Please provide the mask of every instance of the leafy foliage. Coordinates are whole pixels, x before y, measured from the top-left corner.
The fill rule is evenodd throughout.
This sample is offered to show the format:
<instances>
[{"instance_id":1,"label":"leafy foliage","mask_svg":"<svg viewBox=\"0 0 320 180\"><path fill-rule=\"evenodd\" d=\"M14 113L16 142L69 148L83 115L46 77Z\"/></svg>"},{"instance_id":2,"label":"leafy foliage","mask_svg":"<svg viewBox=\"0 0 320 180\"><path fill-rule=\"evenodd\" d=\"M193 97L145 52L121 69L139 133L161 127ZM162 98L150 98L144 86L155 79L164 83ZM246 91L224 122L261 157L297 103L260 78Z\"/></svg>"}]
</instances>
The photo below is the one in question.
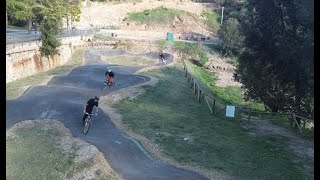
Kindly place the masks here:
<instances>
[{"instance_id":1,"label":"leafy foliage","mask_svg":"<svg viewBox=\"0 0 320 180\"><path fill-rule=\"evenodd\" d=\"M58 19L52 18L47 18L49 19L44 19L43 23L41 24L40 29L42 33L41 35L42 45L40 48L41 55L44 56L50 56L52 57L56 51L56 48L60 46L61 45L60 41L56 38L56 36L58 32Z\"/></svg>"},{"instance_id":2,"label":"leafy foliage","mask_svg":"<svg viewBox=\"0 0 320 180\"><path fill-rule=\"evenodd\" d=\"M220 24L221 18L220 14L216 12L206 12L206 11L201 14L201 17L202 15L205 19L205 23L213 33L217 33L220 28Z\"/></svg>"},{"instance_id":3,"label":"leafy foliage","mask_svg":"<svg viewBox=\"0 0 320 180\"><path fill-rule=\"evenodd\" d=\"M244 43L243 45L244 40L244 36L240 34L240 25L237 19L230 17L232 18L227 19L220 30L219 29L219 34L222 40L222 43L223 49L227 55L236 55L241 54L241 53L244 49Z\"/></svg>"},{"instance_id":4,"label":"leafy foliage","mask_svg":"<svg viewBox=\"0 0 320 180\"><path fill-rule=\"evenodd\" d=\"M237 71L240 81L246 90L245 94L246 98L256 100L264 103L267 109L274 112L283 111L288 111L295 112L308 117L313 117L314 87L314 81L313 76L314 72L313 29L314 28L312 2L309 0L305 1L295 0L277 0L273 1L265 0L258 1L248 0L244 10L242 10L238 20L239 20L246 38L245 45L247 47L239 59L239 65Z\"/></svg>"},{"instance_id":5,"label":"leafy foliage","mask_svg":"<svg viewBox=\"0 0 320 180\"><path fill-rule=\"evenodd\" d=\"M69 19L72 21L78 21L81 13L80 6L80 0L70 0L66 1L62 0L7 0L6 10L8 15L14 19L21 20L25 20L29 22L29 32L31 29L31 20L37 21L40 25L42 45L40 48L41 54L47 56L52 56L60 44L59 40L56 39L56 35L58 34L58 30L62 25L62 20L65 18Z\"/></svg>"}]
</instances>

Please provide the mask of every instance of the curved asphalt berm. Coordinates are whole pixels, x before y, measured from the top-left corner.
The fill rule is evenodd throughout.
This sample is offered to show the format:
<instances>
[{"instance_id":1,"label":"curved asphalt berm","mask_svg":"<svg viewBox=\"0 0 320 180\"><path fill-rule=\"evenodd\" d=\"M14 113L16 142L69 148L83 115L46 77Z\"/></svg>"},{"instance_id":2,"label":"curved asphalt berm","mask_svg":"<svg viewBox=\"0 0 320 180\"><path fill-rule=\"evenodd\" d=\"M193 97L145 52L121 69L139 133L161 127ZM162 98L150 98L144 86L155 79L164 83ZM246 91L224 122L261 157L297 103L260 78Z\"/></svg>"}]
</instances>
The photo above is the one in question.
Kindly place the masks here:
<instances>
[{"instance_id":1,"label":"curved asphalt berm","mask_svg":"<svg viewBox=\"0 0 320 180\"><path fill-rule=\"evenodd\" d=\"M47 86L37 86L29 89L20 97L14 100L8 100L6 103L6 129L10 128L14 124L24 120L35 119L47 119L52 118L60 120L71 132L75 136L95 145L105 156L113 169L125 179L130 180L191 180L208 179L194 172L172 166L156 159L147 152L140 143L119 130L110 119L108 115L103 113L100 109L98 116L94 116L88 134L84 135L82 130L81 123L83 107L87 100L97 95L101 95L100 87L104 79L105 70L108 65L100 60L100 54L107 56L128 55L139 56L121 51L86 50L86 64L76 68L66 76L56 76L49 82ZM104 92L106 94L112 91L148 81L149 77L132 74L145 66L113 66L113 70L116 75L116 86ZM158 53L149 53L144 55L158 59ZM168 62L172 62L172 57L167 56Z\"/></svg>"}]
</instances>

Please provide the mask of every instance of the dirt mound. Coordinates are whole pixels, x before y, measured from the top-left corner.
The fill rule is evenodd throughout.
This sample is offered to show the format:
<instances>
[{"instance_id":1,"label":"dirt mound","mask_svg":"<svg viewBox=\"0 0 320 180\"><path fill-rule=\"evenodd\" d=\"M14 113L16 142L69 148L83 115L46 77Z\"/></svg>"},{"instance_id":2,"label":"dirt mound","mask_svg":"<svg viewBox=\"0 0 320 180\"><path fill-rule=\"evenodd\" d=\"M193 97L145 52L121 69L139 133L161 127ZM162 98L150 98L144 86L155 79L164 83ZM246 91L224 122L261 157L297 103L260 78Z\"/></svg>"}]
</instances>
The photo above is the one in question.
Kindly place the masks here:
<instances>
[{"instance_id":1,"label":"dirt mound","mask_svg":"<svg viewBox=\"0 0 320 180\"><path fill-rule=\"evenodd\" d=\"M106 161L103 154L93 145L86 142L78 138L73 137L69 130L60 121L52 119L43 119L41 120L26 120L16 124L8 130L6 132L6 140L12 140L21 138L25 138L20 136L20 131L26 129L32 134L32 129L39 129L47 131L52 131L58 136L55 136L56 148L65 154L71 153L76 155L74 161L77 168L77 172L72 172L73 176L69 178L64 176L69 172L61 174L63 179L93 179L107 177L111 179L122 179L119 175L114 172ZM30 157L27 153L25 158L38 158L36 157ZM45 135L42 135L43 138L50 138ZM83 168L79 168L83 165L87 165ZM39 167L35 166L34 168L39 170ZM26 139L30 141L30 139ZM30 136L27 137L30 138Z\"/></svg>"}]
</instances>

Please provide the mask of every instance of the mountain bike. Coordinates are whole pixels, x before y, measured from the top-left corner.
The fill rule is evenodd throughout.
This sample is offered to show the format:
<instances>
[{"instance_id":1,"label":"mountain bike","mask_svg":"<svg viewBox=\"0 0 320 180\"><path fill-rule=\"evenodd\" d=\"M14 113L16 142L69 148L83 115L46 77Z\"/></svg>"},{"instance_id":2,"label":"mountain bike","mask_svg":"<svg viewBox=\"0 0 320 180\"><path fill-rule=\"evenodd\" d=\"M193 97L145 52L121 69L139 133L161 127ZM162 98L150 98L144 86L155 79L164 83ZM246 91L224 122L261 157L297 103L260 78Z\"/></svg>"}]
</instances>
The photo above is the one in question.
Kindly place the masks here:
<instances>
[{"instance_id":1,"label":"mountain bike","mask_svg":"<svg viewBox=\"0 0 320 180\"><path fill-rule=\"evenodd\" d=\"M111 88L109 87L114 86L115 86L115 81L113 80L112 82L108 81L104 81L101 87L102 92L106 87L107 87Z\"/></svg>"},{"instance_id":2,"label":"mountain bike","mask_svg":"<svg viewBox=\"0 0 320 180\"><path fill-rule=\"evenodd\" d=\"M86 112L85 114L87 114L87 116L84 122L84 126L83 131L85 135L88 133L90 125L90 121L91 117L93 114L92 113L90 114Z\"/></svg>"},{"instance_id":3,"label":"mountain bike","mask_svg":"<svg viewBox=\"0 0 320 180\"><path fill-rule=\"evenodd\" d=\"M164 58L159 57L159 63L163 62L161 63L166 64L166 59Z\"/></svg>"}]
</instances>

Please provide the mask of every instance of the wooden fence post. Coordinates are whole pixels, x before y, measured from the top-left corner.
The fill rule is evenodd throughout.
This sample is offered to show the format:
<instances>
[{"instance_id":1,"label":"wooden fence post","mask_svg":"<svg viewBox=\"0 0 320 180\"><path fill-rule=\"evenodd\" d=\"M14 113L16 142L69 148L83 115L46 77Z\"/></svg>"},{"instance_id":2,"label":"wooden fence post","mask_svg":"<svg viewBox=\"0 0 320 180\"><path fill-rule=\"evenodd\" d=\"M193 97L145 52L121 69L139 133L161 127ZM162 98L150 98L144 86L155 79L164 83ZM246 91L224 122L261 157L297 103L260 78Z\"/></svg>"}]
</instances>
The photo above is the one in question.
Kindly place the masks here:
<instances>
[{"instance_id":1,"label":"wooden fence post","mask_svg":"<svg viewBox=\"0 0 320 180\"><path fill-rule=\"evenodd\" d=\"M212 113L214 114L215 108L215 100L214 98L212 109Z\"/></svg>"},{"instance_id":2,"label":"wooden fence post","mask_svg":"<svg viewBox=\"0 0 320 180\"><path fill-rule=\"evenodd\" d=\"M301 133L303 133L303 130L302 132L301 128L296 119L296 116L293 112L293 117L296 124Z\"/></svg>"},{"instance_id":3,"label":"wooden fence post","mask_svg":"<svg viewBox=\"0 0 320 180\"><path fill-rule=\"evenodd\" d=\"M204 104L204 94L203 92L201 99L202 104Z\"/></svg>"},{"instance_id":4,"label":"wooden fence post","mask_svg":"<svg viewBox=\"0 0 320 180\"><path fill-rule=\"evenodd\" d=\"M211 105L206 97L204 97L205 101L206 101L208 106L211 113L213 113L212 108L211 110Z\"/></svg>"}]
</instances>

